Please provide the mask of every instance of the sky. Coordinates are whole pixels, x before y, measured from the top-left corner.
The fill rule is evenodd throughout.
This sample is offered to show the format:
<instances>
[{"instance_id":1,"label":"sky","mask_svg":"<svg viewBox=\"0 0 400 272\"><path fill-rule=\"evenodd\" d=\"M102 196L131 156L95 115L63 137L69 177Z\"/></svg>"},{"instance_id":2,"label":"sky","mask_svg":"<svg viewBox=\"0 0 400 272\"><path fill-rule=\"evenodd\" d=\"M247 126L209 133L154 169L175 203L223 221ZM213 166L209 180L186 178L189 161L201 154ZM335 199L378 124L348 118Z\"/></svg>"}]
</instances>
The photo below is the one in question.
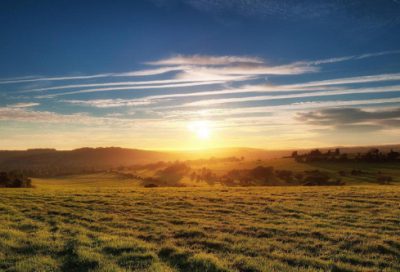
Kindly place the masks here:
<instances>
[{"instance_id":1,"label":"sky","mask_svg":"<svg viewBox=\"0 0 400 272\"><path fill-rule=\"evenodd\" d=\"M116 146L130 148L162 150L231 147L278 149L394 144L399 143L400 127L400 0L394 0L168 0L102 1L19 1L5 0L0 2L0 149L54 148L59 149Z\"/></svg>"}]
</instances>

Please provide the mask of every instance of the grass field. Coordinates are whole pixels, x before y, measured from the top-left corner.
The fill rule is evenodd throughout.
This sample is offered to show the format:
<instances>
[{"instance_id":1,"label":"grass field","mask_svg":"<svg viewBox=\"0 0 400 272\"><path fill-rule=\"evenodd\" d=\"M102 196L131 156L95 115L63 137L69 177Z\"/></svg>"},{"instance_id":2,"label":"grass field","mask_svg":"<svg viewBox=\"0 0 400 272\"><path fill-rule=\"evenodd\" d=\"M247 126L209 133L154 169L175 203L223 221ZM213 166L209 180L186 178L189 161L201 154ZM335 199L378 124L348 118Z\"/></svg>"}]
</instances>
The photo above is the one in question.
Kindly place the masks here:
<instances>
[{"instance_id":1,"label":"grass field","mask_svg":"<svg viewBox=\"0 0 400 272\"><path fill-rule=\"evenodd\" d=\"M40 185L35 189L0 189L0 271L238 271L242 272L259 271L400 271L400 186L296 187L202 188L167 188L145 189L137 187L108 189L99 185L102 179L97 184L86 181L86 185L79 188L67 188L55 185L50 183Z\"/></svg>"}]
</instances>

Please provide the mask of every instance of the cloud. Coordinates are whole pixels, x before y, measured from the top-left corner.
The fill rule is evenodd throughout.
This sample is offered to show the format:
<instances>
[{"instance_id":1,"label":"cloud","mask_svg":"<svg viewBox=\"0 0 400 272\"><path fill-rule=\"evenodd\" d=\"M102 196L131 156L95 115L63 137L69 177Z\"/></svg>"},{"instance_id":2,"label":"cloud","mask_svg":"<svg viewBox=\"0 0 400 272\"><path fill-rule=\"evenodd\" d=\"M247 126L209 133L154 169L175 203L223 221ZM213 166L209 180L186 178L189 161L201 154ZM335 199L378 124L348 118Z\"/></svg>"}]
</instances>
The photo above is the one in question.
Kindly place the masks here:
<instances>
[{"instance_id":1,"label":"cloud","mask_svg":"<svg viewBox=\"0 0 400 272\"><path fill-rule=\"evenodd\" d=\"M198 55L188 56L184 56L179 54L175 56L167 59L151 62L145 62L145 64L152 65L158 65L156 66L165 65L221 65L225 65L241 63L246 63L261 64L265 62L262 59L250 57L226 56L214 57L216 56L202 56Z\"/></svg>"},{"instance_id":2,"label":"cloud","mask_svg":"<svg viewBox=\"0 0 400 272\"><path fill-rule=\"evenodd\" d=\"M19 80L34 79L40 78L41 76L36 75L32 75L30 76L19 77L7 78L1 78L0 81L14 81Z\"/></svg>"},{"instance_id":3,"label":"cloud","mask_svg":"<svg viewBox=\"0 0 400 272\"><path fill-rule=\"evenodd\" d=\"M0 121L6 121L35 123L54 124L76 125L95 126L97 129L101 127L119 127L147 129L150 130L160 128L164 129L181 128L185 128L187 124L187 121L175 120L151 119L152 118L144 119L116 118L114 117L101 117L91 116L87 113L83 112L72 114L63 114L47 111L36 111L28 110L25 108L0 108Z\"/></svg>"},{"instance_id":4,"label":"cloud","mask_svg":"<svg viewBox=\"0 0 400 272\"><path fill-rule=\"evenodd\" d=\"M60 100L60 102L69 103L78 105L83 106L87 106L99 108L125 107L130 106L140 106L153 104L162 101L158 100L157 100L135 99L100 99L96 100L86 100L88 101L80 100ZM161 100L165 102L167 100Z\"/></svg>"},{"instance_id":5,"label":"cloud","mask_svg":"<svg viewBox=\"0 0 400 272\"><path fill-rule=\"evenodd\" d=\"M385 128L387 129L400 127L400 108L370 111L357 108L330 108L328 109L322 109L305 113L298 113L294 118L298 121L309 125L318 126L330 126L340 128L354 128L366 126L372 126L376 129L381 129ZM348 125L354 125L352 127Z\"/></svg>"},{"instance_id":6,"label":"cloud","mask_svg":"<svg viewBox=\"0 0 400 272\"><path fill-rule=\"evenodd\" d=\"M44 81L57 81L64 80L83 79L88 79L106 77L107 77L113 74L97 74L99 75L83 76L63 77L44 78L28 79L20 79L8 81L0 81L0 84L19 83L27 82Z\"/></svg>"},{"instance_id":7,"label":"cloud","mask_svg":"<svg viewBox=\"0 0 400 272\"><path fill-rule=\"evenodd\" d=\"M38 92L52 90L70 89L81 88L99 87L120 86L125 86L148 85L155 85L155 88L159 84L184 83L195 82L199 82L213 80L218 80L226 82L231 81L244 81L253 78L249 76L214 76L212 77L196 77L184 79L155 80L149 81L140 81L120 82L106 83L84 84L79 84L59 86L44 88L33 89L24 91L20 91L16 93L21 93Z\"/></svg>"},{"instance_id":8,"label":"cloud","mask_svg":"<svg viewBox=\"0 0 400 272\"><path fill-rule=\"evenodd\" d=\"M207 85L220 84L225 82L223 81L207 81L205 82L194 82L190 83L174 84L159 85L151 86L144 86L124 87L102 88L84 90L78 91L59 93L40 96L37 98L49 98L62 95L67 95L83 93L102 92L109 91L124 90L145 89L153 89L174 88L178 88L196 86L203 85Z\"/></svg>"},{"instance_id":9,"label":"cloud","mask_svg":"<svg viewBox=\"0 0 400 272\"><path fill-rule=\"evenodd\" d=\"M200 110L178 111L180 110L168 111L164 112L164 117L169 117L190 116L194 117L199 116L217 116L240 115L262 113L268 113L282 111L286 111L301 110L322 108L333 107L345 107L359 105L372 105L379 104L396 103L400 103L400 98L390 98L388 99L372 99L368 100L332 101L318 101L300 102L283 105L256 107L227 108L218 109L220 108Z\"/></svg>"},{"instance_id":10,"label":"cloud","mask_svg":"<svg viewBox=\"0 0 400 272\"><path fill-rule=\"evenodd\" d=\"M176 67L164 67L155 69L151 69L138 71L129 72L125 73L114 74L111 76L118 77L123 77L142 76L147 76L163 74L168 72L175 71L180 71L189 68L186 66L178 66Z\"/></svg>"},{"instance_id":11,"label":"cloud","mask_svg":"<svg viewBox=\"0 0 400 272\"><path fill-rule=\"evenodd\" d=\"M125 115L121 113L110 113L105 115L107 116L105 117L119 117Z\"/></svg>"},{"instance_id":12,"label":"cloud","mask_svg":"<svg viewBox=\"0 0 400 272\"><path fill-rule=\"evenodd\" d=\"M400 80L400 73L396 73L394 74L385 74L369 76L353 77L328 80L308 82L304 83L287 85L285 86L280 86L283 88L304 88L318 86L337 85L348 84L365 83L372 82L391 81L395 81Z\"/></svg>"},{"instance_id":13,"label":"cloud","mask_svg":"<svg viewBox=\"0 0 400 272\"><path fill-rule=\"evenodd\" d=\"M180 105L174 107L185 107L202 106L206 106L218 104L233 103L246 102L266 100L287 99L295 98L314 97L332 96L339 95L357 94L364 93L371 93L394 92L400 92L400 85L384 87L369 88L349 89L334 91L315 92L295 94L283 95L254 96L250 97L232 98L219 99L201 100Z\"/></svg>"},{"instance_id":14,"label":"cloud","mask_svg":"<svg viewBox=\"0 0 400 272\"><path fill-rule=\"evenodd\" d=\"M40 105L40 103L35 103L31 102L33 103L19 103L11 105L7 105L7 107L12 108L20 108L31 107Z\"/></svg>"},{"instance_id":15,"label":"cloud","mask_svg":"<svg viewBox=\"0 0 400 272\"><path fill-rule=\"evenodd\" d=\"M204 73L218 75L282 75L299 74L313 72L317 72L321 69L315 65L345 61L353 59L359 59L390 54L399 54L400 50L382 52L366 54L359 56L352 56L340 57L328 59L311 61L302 61L280 66L266 66L262 64L266 63L262 59L253 57L229 56L205 56L195 55L189 56L177 55L168 59L152 62L146 62L146 64L159 66L172 65L171 67L162 67L122 73L108 73L85 76L48 77L29 76L25 77L4 79L0 80L0 84L23 83L27 82L46 81L83 80L97 78L121 77L149 76L162 74L174 71L185 71L180 76L182 79L187 74ZM214 67L216 66L224 66L222 67Z\"/></svg>"},{"instance_id":16,"label":"cloud","mask_svg":"<svg viewBox=\"0 0 400 272\"><path fill-rule=\"evenodd\" d=\"M388 51L376 53L365 54L358 57L356 58L359 59L360 59L372 57L385 55L392 54L399 54L400 52L400 50L395 50L391 51Z\"/></svg>"}]
</instances>

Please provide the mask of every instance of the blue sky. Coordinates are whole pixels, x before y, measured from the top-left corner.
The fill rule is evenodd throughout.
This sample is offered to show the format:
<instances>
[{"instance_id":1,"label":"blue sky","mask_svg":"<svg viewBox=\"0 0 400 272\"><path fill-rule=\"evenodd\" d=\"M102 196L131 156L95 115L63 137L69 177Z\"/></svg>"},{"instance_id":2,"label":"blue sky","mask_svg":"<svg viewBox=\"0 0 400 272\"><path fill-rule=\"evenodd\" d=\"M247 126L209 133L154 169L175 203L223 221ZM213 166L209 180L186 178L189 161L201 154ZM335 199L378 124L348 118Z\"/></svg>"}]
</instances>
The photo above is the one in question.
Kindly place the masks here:
<instances>
[{"instance_id":1,"label":"blue sky","mask_svg":"<svg viewBox=\"0 0 400 272\"><path fill-rule=\"evenodd\" d=\"M0 53L0 149L21 149L43 147L70 149L86 146L116 146L151 149L175 149L241 146L275 149L345 145L372 145L398 143L400 127L400 0L353 1L340 0L322 1L269 0L265 1L227 0L150 0L142 1L1 1L0 6Z\"/></svg>"}]
</instances>

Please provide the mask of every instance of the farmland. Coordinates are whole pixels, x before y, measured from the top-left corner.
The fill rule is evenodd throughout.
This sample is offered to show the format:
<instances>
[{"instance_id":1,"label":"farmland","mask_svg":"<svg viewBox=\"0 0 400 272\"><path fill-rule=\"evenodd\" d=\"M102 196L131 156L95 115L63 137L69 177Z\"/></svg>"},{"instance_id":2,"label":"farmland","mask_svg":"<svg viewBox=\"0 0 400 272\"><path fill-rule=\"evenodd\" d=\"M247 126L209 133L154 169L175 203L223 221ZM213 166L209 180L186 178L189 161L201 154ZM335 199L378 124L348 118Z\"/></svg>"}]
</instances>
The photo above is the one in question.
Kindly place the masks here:
<instances>
[{"instance_id":1,"label":"farmland","mask_svg":"<svg viewBox=\"0 0 400 272\"><path fill-rule=\"evenodd\" d=\"M137 187L108 189L99 187L71 188L4 189L0 191L0 271L378 271L398 271L400 252L400 186L305 187L199 188L164 188L146 189Z\"/></svg>"},{"instance_id":2,"label":"farmland","mask_svg":"<svg viewBox=\"0 0 400 272\"><path fill-rule=\"evenodd\" d=\"M400 267L400 199L399 172L397 163L333 163L325 162L297 163L292 159L277 159L273 160L248 160L225 163L194 164L184 173L166 173L165 167L155 168L122 169L103 172L39 178L32 178L35 189L0 189L0 271L234 271L238 272L259 271L398 271ZM196 181L190 178L190 172L199 172L204 168L209 169L218 179L233 169L251 169L259 166L272 167L276 170L289 170L296 174L317 170L328 174L331 179L341 178L346 186L292 186L273 176L274 186L227 186L221 182ZM186 185L180 188L165 186L157 188L143 188L146 178L161 178L170 182L179 182ZM379 185L375 179L382 174L394 176L391 185ZM350 175L352 169L360 169L362 174ZM338 170L346 171L347 176L338 176Z\"/></svg>"}]
</instances>

